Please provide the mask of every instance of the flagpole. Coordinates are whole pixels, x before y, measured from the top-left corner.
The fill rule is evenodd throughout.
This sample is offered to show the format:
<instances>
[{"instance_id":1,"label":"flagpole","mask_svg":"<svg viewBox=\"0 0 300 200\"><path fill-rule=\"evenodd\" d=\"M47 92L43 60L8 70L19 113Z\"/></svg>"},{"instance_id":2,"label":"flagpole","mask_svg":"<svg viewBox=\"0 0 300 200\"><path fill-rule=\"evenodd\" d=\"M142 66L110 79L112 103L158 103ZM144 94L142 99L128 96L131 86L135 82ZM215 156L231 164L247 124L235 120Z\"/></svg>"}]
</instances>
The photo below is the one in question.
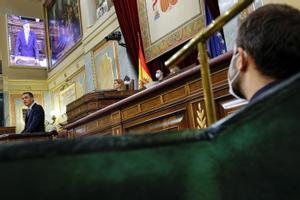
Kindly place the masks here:
<instances>
[{"instance_id":1,"label":"flagpole","mask_svg":"<svg viewBox=\"0 0 300 200\"><path fill-rule=\"evenodd\" d=\"M207 55L206 50L206 46L204 42L200 42L199 44L198 42L198 59L201 64L200 71L201 78L203 89L205 103L206 113L208 125L210 125L216 122L216 111L215 106L214 97L210 75L210 69L208 63Z\"/></svg>"}]
</instances>

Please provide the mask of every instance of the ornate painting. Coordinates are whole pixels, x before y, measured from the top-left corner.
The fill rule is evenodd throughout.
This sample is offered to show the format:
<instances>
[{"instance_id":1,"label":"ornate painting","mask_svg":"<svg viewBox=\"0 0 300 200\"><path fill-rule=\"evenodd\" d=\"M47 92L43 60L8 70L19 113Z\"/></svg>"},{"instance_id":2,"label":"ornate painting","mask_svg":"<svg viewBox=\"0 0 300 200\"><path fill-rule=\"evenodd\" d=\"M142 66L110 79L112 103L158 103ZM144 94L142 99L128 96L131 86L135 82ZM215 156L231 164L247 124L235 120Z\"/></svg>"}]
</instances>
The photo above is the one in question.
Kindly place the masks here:
<instances>
[{"instance_id":1,"label":"ornate painting","mask_svg":"<svg viewBox=\"0 0 300 200\"><path fill-rule=\"evenodd\" d=\"M113 4L112 0L96 0L97 9L96 11L96 15L97 19L101 18L102 16L110 10L113 5Z\"/></svg>"},{"instance_id":2,"label":"ornate painting","mask_svg":"<svg viewBox=\"0 0 300 200\"><path fill-rule=\"evenodd\" d=\"M84 70L84 68L70 80L72 81L70 82L74 82L76 86L76 99L77 99L84 95L86 90L86 78Z\"/></svg>"},{"instance_id":3,"label":"ornate painting","mask_svg":"<svg viewBox=\"0 0 300 200\"><path fill-rule=\"evenodd\" d=\"M119 64L118 60L117 47L118 43L114 41L110 41L105 44L94 51L94 71L96 83L96 86L97 90L102 90L113 89L113 85L114 79L120 78L119 74Z\"/></svg>"},{"instance_id":4,"label":"ornate painting","mask_svg":"<svg viewBox=\"0 0 300 200\"><path fill-rule=\"evenodd\" d=\"M55 66L66 56L78 45L81 40L82 35L81 24L80 9L79 0L48 0L45 4L46 31L48 41L47 41L49 48L48 48L50 68Z\"/></svg>"},{"instance_id":5,"label":"ornate painting","mask_svg":"<svg viewBox=\"0 0 300 200\"><path fill-rule=\"evenodd\" d=\"M204 15L204 7L203 0L137 0L142 38L146 62L148 62L183 43L191 38L205 26Z\"/></svg>"}]
</instances>

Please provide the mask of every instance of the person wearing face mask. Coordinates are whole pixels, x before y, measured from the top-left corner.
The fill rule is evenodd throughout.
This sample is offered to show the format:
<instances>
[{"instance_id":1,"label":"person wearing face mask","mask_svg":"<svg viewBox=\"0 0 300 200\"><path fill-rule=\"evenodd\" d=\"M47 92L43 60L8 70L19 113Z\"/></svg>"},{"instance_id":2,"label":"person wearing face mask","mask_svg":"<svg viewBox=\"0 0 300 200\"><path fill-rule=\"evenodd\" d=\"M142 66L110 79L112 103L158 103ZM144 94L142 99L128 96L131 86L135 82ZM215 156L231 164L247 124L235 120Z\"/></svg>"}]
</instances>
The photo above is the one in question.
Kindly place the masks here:
<instances>
[{"instance_id":1,"label":"person wearing face mask","mask_svg":"<svg viewBox=\"0 0 300 200\"><path fill-rule=\"evenodd\" d=\"M158 81L162 81L163 79L163 72L161 70L157 70L156 73L156 75L155 75Z\"/></svg>"},{"instance_id":2,"label":"person wearing face mask","mask_svg":"<svg viewBox=\"0 0 300 200\"><path fill-rule=\"evenodd\" d=\"M23 30L19 31L16 39L15 56L15 63L17 62L19 54L20 55L26 57L30 57L35 59L35 64L39 64L39 51L38 47L37 40L36 36L34 32L30 30L30 25L29 21L26 20L23 24Z\"/></svg>"},{"instance_id":3,"label":"person wearing face mask","mask_svg":"<svg viewBox=\"0 0 300 200\"><path fill-rule=\"evenodd\" d=\"M267 91L282 81L300 72L300 65L298 64L300 56L300 11L287 5L274 4L270 4L260 8L248 16L239 28L238 35L231 62L228 72L228 80L230 93L235 97L245 99L252 102Z\"/></svg>"}]
</instances>

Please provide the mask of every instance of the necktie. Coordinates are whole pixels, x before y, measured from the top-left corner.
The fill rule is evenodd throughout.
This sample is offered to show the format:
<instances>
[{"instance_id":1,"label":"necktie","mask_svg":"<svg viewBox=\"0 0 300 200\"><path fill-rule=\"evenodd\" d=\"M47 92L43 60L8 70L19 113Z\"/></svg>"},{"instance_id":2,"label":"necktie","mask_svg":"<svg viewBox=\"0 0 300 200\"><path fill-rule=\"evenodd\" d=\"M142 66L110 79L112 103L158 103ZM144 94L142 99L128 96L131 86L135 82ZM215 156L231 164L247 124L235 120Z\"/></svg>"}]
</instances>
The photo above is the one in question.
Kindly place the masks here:
<instances>
[{"instance_id":1,"label":"necktie","mask_svg":"<svg viewBox=\"0 0 300 200\"><path fill-rule=\"evenodd\" d=\"M29 34L30 33L25 32L25 37L26 43L28 46Z\"/></svg>"},{"instance_id":2,"label":"necktie","mask_svg":"<svg viewBox=\"0 0 300 200\"><path fill-rule=\"evenodd\" d=\"M28 109L26 115L28 117L30 113L31 109Z\"/></svg>"}]
</instances>

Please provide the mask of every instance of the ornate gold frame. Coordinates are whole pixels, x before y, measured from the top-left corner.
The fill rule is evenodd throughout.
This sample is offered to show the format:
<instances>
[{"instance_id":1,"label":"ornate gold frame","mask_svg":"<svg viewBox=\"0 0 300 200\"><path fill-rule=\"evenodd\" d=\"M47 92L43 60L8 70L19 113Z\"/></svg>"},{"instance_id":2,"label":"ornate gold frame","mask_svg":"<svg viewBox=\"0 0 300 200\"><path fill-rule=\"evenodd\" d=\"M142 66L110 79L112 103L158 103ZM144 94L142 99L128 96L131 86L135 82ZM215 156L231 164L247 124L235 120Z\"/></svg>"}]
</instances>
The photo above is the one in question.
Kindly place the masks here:
<instances>
[{"instance_id":1,"label":"ornate gold frame","mask_svg":"<svg viewBox=\"0 0 300 200\"><path fill-rule=\"evenodd\" d=\"M68 91L70 90L74 91L74 96L75 94L74 100L78 99L77 98L77 94L76 87L75 83L72 83L72 84L68 86L61 91L59 93L59 108L61 115L65 114L66 112L64 113L61 108L63 106L62 99L61 99L63 95L64 94ZM64 105L67 106L67 105L68 104Z\"/></svg>"},{"instance_id":2,"label":"ornate gold frame","mask_svg":"<svg viewBox=\"0 0 300 200\"><path fill-rule=\"evenodd\" d=\"M205 27L204 6L204 0L199 0L201 9L200 7L201 12L193 19L180 25L177 29L167 34L157 41L151 44L150 36L149 23L147 13L146 4L146 0L137 0L137 4L139 13L139 19L141 30L141 34L146 62L148 62L156 58L170 50L185 42L190 39L204 27Z\"/></svg>"},{"instance_id":3,"label":"ornate gold frame","mask_svg":"<svg viewBox=\"0 0 300 200\"><path fill-rule=\"evenodd\" d=\"M56 0L46 0L43 6L44 12L45 30L46 41L47 47L48 65L48 71L50 71L60 64L63 60L73 52L82 42L83 31L82 30L82 26L81 7L80 0L77 0L78 6L79 17L80 31L80 37L78 42L73 45L65 54L61 56L54 65L52 65L51 58L52 58L52 54L50 46L50 37L48 23L48 14L47 9L54 4L55 1L58 1Z\"/></svg>"},{"instance_id":4,"label":"ornate gold frame","mask_svg":"<svg viewBox=\"0 0 300 200\"><path fill-rule=\"evenodd\" d=\"M115 41L108 41L103 44L100 44L96 46L93 50L93 56L92 65L94 80L94 85L96 89L99 89L99 84L98 86L96 79L97 81L96 66L96 61L95 56L98 52L102 51L109 46L112 45L114 56L115 57L114 61L116 65L116 73L118 80L120 77L120 67L118 51L118 43Z\"/></svg>"}]
</instances>

